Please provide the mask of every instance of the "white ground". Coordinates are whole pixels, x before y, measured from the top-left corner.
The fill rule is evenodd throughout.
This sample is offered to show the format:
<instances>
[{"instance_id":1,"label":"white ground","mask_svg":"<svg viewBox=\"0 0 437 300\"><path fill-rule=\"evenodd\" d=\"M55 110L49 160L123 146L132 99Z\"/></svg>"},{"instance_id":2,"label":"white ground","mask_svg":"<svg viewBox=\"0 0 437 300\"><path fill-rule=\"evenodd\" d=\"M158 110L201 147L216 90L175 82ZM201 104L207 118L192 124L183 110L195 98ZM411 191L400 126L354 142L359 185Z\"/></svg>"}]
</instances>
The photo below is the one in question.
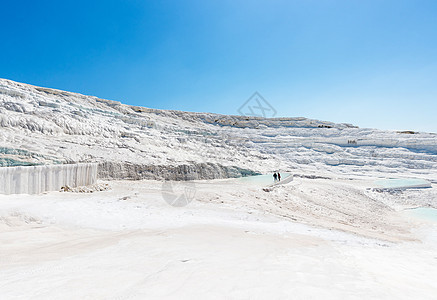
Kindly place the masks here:
<instances>
[{"instance_id":1,"label":"white ground","mask_svg":"<svg viewBox=\"0 0 437 300\"><path fill-rule=\"evenodd\" d=\"M210 182L195 181L195 187L180 185L175 191L192 194L196 198L186 207L173 207L164 202L162 182L155 181L129 181L109 182L113 190L89 194L51 192L40 195L0 195L0 299L149 299L153 298L220 299L290 299L435 299L437 294L437 225L412 219L403 210L424 205L437 208L437 193L435 188L394 193L380 193L369 189L375 179L417 177L437 184L437 134L384 131L297 117L271 119L159 110L130 106L112 101L0 79L0 166L28 163L45 164L72 162L115 162L121 165L172 166L212 163L264 172L279 170L310 177L323 175L324 179L307 179L296 176L295 180L266 192L259 186L235 179Z\"/></svg>"},{"instance_id":2,"label":"white ground","mask_svg":"<svg viewBox=\"0 0 437 300\"><path fill-rule=\"evenodd\" d=\"M372 192L369 188L372 180L310 179L296 178L293 182L273 188L270 192L263 191L260 186L235 179L207 182L195 181L195 199L186 207L174 207L167 204L162 198L162 183L157 181L126 181L108 182L113 190L89 194L52 192L40 195L0 195L0 299L151 299L155 298L190 299L329 299L434 299L437 294L437 225L412 219L402 210L408 207L436 205L436 189L413 190L395 194ZM175 183L175 194L184 190L183 183Z\"/></svg>"}]
</instances>

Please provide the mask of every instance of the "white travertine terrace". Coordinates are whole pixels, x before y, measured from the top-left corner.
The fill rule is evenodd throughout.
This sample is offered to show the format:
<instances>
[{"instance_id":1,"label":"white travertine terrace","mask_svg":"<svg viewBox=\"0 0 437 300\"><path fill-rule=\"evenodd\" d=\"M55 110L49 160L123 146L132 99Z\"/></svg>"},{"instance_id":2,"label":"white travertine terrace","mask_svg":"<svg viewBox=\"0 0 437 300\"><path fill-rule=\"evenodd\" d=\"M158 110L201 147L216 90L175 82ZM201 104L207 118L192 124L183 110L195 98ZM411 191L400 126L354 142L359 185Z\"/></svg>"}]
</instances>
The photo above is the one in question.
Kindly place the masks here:
<instances>
[{"instance_id":1,"label":"white travertine terrace","mask_svg":"<svg viewBox=\"0 0 437 300\"><path fill-rule=\"evenodd\" d=\"M55 191L64 186L74 187L95 184L97 180L97 163L83 163L81 164L47 165L39 166L6 167L0 168L0 194L36 194L48 191Z\"/></svg>"}]
</instances>

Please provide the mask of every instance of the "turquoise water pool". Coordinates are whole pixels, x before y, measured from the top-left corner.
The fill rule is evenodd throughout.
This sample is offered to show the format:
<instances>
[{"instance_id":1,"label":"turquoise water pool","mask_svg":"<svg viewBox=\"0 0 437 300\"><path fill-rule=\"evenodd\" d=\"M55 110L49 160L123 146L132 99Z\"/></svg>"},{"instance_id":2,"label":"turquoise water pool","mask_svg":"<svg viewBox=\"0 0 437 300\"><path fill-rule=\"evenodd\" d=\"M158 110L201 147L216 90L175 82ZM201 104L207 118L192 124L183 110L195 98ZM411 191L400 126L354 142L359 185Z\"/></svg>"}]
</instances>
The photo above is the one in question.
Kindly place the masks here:
<instances>
[{"instance_id":1,"label":"turquoise water pool","mask_svg":"<svg viewBox=\"0 0 437 300\"><path fill-rule=\"evenodd\" d=\"M383 188L395 189L410 188L424 188L431 187L431 184L427 180L415 178L404 178L402 179L389 179L379 180L375 181L375 184Z\"/></svg>"},{"instance_id":2,"label":"turquoise water pool","mask_svg":"<svg viewBox=\"0 0 437 300\"><path fill-rule=\"evenodd\" d=\"M408 210L408 214L409 214L414 217L429 221L436 222L437 224L437 209L432 208L420 207L422 208L417 208Z\"/></svg>"},{"instance_id":3,"label":"turquoise water pool","mask_svg":"<svg viewBox=\"0 0 437 300\"><path fill-rule=\"evenodd\" d=\"M274 183L273 174L268 174L264 175L259 175L244 177L239 178L239 181L245 183L263 186L266 186ZM281 173L281 180L283 180L290 176L290 173Z\"/></svg>"}]
</instances>

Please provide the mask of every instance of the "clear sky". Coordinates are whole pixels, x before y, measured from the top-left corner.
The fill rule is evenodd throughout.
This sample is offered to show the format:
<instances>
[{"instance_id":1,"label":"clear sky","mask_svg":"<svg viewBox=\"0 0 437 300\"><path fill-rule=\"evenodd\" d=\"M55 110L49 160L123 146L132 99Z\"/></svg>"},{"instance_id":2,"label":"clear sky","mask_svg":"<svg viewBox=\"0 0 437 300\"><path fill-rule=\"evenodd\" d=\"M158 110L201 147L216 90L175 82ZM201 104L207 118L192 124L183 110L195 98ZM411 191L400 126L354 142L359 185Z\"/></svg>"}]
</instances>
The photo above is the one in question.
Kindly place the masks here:
<instances>
[{"instance_id":1,"label":"clear sky","mask_svg":"<svg viewBox=\"0 0 437 300\"><path fill-rule=\"evenodd\" d=\"M437 1L433 0L373 0L227 1L128 1L57 0L59 1L3 1L0 22L0 77L36 85L72 91L131 104L155 108L237 114L240 106L257 90L278 112L277 116L300 116L381 129L414 130L437 132Z\"/></svg>"}]
</instances>

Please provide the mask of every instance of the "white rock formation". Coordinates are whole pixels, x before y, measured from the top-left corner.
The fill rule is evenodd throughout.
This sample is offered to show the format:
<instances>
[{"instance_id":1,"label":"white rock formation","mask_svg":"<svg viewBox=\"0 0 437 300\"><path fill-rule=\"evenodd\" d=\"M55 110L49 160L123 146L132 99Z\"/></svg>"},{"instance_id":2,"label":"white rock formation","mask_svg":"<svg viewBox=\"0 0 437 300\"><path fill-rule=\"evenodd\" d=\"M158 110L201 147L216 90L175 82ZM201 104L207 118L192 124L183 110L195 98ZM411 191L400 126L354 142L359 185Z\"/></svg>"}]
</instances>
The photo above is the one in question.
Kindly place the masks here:
<instances>
[{"instance_id":1,"label":"white rock formation","mask_svg":"<svg viewBox=\"0 0 437 300\"><path fill-rule=\"evenodd\" d=\"M0 194L35 194L47 191L55 191L60 189L65 186L74 187L95 184L97 180L97 163L84 163L82 164L48 165L38 166L8 167L0 168Z\"/></svg>"},{"instance_id":2,"label":"white rock formation","mask_svg":"<svg viewBox=\"0 0 437 300\"><path fill-rule=\"evenodd\" d=\"M33 86L0 78L0 166L85 162L100 162L99 175L106 178L155 178L180 179L233 177L248 172L269 172L277 169L286 170L296 170L314 173L332 172L335 176L368 173L383 174L400 172L435 181L437 177L437 134L386 131L356 127L349 124L340 124L303 118L265 118L158 110L127 105L90 96Z\"/></svg>"}]
</instances>

